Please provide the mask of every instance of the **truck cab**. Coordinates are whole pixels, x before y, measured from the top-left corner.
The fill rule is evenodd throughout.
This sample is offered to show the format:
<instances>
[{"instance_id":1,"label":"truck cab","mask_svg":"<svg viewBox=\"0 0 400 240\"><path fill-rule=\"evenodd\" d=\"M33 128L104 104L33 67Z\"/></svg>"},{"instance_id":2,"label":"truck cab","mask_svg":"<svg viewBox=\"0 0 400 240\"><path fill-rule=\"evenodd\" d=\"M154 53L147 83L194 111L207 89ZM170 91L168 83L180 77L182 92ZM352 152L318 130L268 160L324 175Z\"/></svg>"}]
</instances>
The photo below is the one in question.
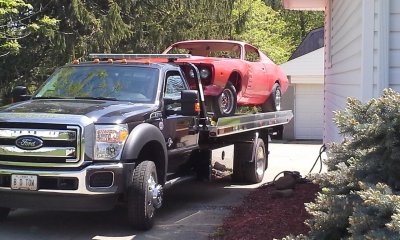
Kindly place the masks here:
<instances>
[{"instance_id":1,"label":"truck cab","mask_svg":"<svg viewBox=\"0 0 400 240\"><path fill-rule=\"evenodd\" d=\"M142 211L150 212L162 205L162 186L179 171L186 171L183 167L188 160L191 152L198 148L198 132L194 128L198 111L193 110L198 99L197 91L190 90L179 66L168 63L114 62L96 60L92 62L69 64L58 69L29 100L19 102L3 107L0 112L0 205L3 217L9 208L25 208L79 210L105 210L113 208L118 200L131 201L135 194L126 189L139 182L148 184L151 188L147 194L152 207ZM139 228L147 228L153 223L142 219L150 219L151 213L141 213L144 217L138 217L135 209L130 218L141 218L140 222L132 219L133 225ZM137 180L134 171L144 161L146 166L137 171L149 175ZM181 95L185 98L185 104L181 104ZM150 161L152 166L147 166Z\"/></svg>"}]
</instances>

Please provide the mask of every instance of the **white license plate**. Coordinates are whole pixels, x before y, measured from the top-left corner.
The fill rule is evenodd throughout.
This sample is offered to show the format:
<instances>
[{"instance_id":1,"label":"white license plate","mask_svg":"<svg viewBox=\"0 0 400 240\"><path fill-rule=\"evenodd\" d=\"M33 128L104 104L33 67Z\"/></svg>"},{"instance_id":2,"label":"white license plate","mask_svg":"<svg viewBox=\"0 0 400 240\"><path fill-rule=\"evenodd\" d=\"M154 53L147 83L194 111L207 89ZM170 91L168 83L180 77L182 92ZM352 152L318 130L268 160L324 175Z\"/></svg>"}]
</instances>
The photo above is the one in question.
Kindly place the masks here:
<instances>
[{"instance_id":1,"label":"white license plate","mask_svg":"<svg viewBox=\"0 0 400 240\"><path fill-rule=\"evenodd\" d=\"M37 190L37 186L38 178L36 175L11 175L11 188L17 190Z\"/></svg>"}]
</instances>

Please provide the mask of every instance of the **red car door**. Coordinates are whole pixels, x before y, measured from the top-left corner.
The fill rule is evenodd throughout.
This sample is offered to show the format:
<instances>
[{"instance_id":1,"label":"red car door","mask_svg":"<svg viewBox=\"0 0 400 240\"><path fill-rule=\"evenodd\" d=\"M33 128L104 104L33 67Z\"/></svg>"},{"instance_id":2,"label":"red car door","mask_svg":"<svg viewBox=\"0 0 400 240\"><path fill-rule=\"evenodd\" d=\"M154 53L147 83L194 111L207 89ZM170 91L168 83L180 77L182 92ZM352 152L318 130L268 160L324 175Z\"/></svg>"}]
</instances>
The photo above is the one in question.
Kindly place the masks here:
<instances>
[{"instance_id":1,"label":"red car door","mask_svg":"<svg viewBox=\"0 0 400 240\"><path fill-rule=\"evenodd\" d=\"M257 49L251 46L247 45L246 44L245 49L244 59L248 64L249 68L248 73L249 79L246 93L247 97L251 98L253 104L257 104L261 103L265 100L265 96L269 94L270 87L268 81L266 71L266 67L264 63L260 61L260 55Z\"/></svg>"}]
</instances>

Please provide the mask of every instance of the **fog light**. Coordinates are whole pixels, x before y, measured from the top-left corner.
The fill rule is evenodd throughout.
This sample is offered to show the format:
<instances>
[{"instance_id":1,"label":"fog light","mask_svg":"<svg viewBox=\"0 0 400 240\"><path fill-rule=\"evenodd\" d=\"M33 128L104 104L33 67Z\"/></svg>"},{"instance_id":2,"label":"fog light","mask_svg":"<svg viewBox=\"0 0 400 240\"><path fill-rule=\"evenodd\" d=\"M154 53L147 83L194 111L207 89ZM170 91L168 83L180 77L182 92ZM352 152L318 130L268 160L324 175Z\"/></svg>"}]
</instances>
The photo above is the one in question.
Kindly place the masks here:
<instances>
[{"instance_id":1,"label":"fog light","mask_svg":"<svg viewBox=\"0 0 400 240\"><path fill-rule=\"evenodd\" d=\"M113 184L114 179L114 175L113 172L97 172L99 173L95 173L90 176L90 180L89 183L90 187L95 188L100 188L111 187Z\"/></svg>"}]
</instances>

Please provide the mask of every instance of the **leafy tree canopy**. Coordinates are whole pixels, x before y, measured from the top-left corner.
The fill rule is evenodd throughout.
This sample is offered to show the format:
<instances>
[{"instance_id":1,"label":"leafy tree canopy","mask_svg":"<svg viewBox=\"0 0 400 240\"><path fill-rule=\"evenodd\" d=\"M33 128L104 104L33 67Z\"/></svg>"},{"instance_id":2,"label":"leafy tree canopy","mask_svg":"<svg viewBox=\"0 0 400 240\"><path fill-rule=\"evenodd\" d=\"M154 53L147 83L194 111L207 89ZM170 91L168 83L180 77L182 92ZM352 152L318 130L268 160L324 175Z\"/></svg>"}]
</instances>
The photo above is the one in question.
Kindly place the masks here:
<instances>
[{"instance_id":1,"label":"leafy tree canopy","mask_svg":"<svg viewBox=\"0 0 400 240\"><path fill-rule=\"evenodd\" d=\"M277 5L280 1L265 3L260 0L174 0L168 1L160 0L23 0L0 0L0 85L4 92L9 92L12 87L19 84L37 86L41 84L57 67L78 58L84 58L89 52L109 52L120 53L124 52L147 53L155 53L160 52L173 42L192 39L233 39L246 41L258 47L266 53L275 61L279 63L284 62L301 40L298 34L292 29L297 29L297 23L292 23L291 13L283 10ZM313 26L315 20L317 25L322 25L322 20L311 18L302 25L306 31Z\"/></svg>"},{"instance_id":2,"label":"leafy tree canopy","mask_svg":"<svg viewBox=\"0 0 400 240\"><path fill-rule=\"evenodd\" d=\"M5 56L11 54L17 54L21 47L20 40L27 37L32 33L40 30L43 28L53 27L57 24L57 20L54 19L47 16L44 16L36 21L32 21L32 17L38 13L31 4L27 3L22 0L0 0L0 57Z\"/></svg>"},{"instance_id":3,"label":"leafy tree canopy","mask_svg":"<svg viewBox=\"0 0 400 240\"><path fill-rule=\"evenodd\" d=\"M260 0L242 0L236 2L235 8L232 15L240 22L240 19L245 18L245 23L241 26L236 28L236 33L233 35L235 39L241 40L252 44L256 46L273 60L277 63L282 63L288 59L294 47L292 44L290 36L286 35L285 34L288 24L279 16L279 12L277 12L270 7L266 5Z\"/></svg>"}]
</instances>

